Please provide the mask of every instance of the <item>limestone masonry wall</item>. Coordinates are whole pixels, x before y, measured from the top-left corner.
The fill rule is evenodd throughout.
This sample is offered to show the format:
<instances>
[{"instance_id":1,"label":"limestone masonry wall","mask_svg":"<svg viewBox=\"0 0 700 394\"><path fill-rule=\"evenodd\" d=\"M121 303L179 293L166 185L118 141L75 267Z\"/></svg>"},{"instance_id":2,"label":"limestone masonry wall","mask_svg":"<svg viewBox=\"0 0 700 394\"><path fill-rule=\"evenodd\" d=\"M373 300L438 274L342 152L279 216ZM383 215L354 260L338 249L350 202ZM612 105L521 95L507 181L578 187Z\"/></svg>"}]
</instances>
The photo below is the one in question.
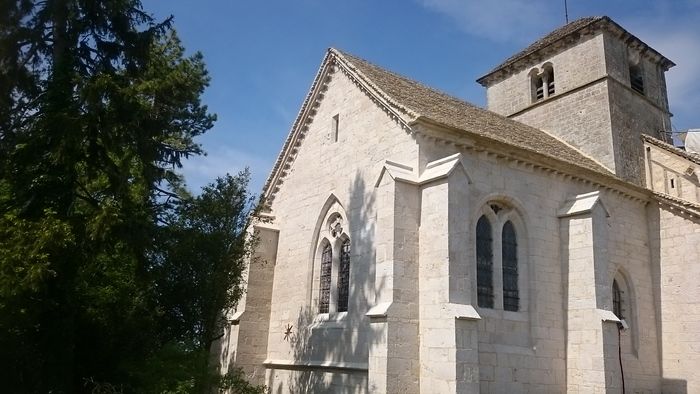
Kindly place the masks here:
<instances>
[{"instance_id":1,"label":"limestone masonry wall","mask_svg":"<svg viewBox=\"0 0 700 394\"><path fill-rule=\"evenodd\" d=\"M541 70L543 64L548 63L553 64L556 92L557 96L590 82L596 81L606 75L603 40L604 35L600 34L586 38L574 46L555 54L515 73L487 88L487 109L506 116L512 115L532 105L532 96L530 88L530 71L536 67Z\"/></svg>"},{"instance_id":2,"label":"limestone masonry wall","mask_svg":"<svg viewBox=\"0 0 700 394\"><path fill-rule=\"evenodd\" d=\"M700 219L684 215L666 206L651 205L649 209L653 212L658 212L658 222L650 224L659 226L654 229L658 237L653 244L659 248L655 249L654 258L658 263L660 317L660 327L663 334L661 350L662 354L663 392L674 393L693 393L700 392L700 304L700 262Z\"/></svg>"},{"instance_id":3,"label":"limestone masonry wall","mask_svg":"<svg viewBox=\"0 0 700 394\"><path fill-rule=\"evenodd\" d=\"M527 249L526 260L521 262L530 279L520 290L530 298L521 312L509 312L497 307L493 309L479 308L479 368L482 392L566 392L566 312L567 305L566 276L560 248L564 241L560 236L557 212L568 197L593 190L576 182L505 162L485 153L466 151L465 164L472 182L468 199L464 204L473 212L467 241L469 249L465 263L471 273L475 272L474 230L480 206L489 201L500 201L515 207L522 213L525 229L524 237L517 241ZM603 274L608 278L607 295L609 300L613 276L621 269L628 278L634 291L633 310L634 322L630 321L630 330L622 333L623 361L627 386L643 392L659 392L660 388L656 324L651 266L648 248L647 216L643 203L635 202L615 194L604 193L602 197L610 214L608 221L607 271ZM421 161L426 162L459 151L441 144L431 144L421 140Z\"/></svg>"},{"instance_id":4,"label":"limestone masonry wall","mask_svg":"<svg viewBox=\"0 0 700 394\"><path fill-rule=\"evenodd\" d=\"M362 92L341 71L334 73L291 169L275 198L271 212L280 231L271 309L268 359L300 364L321 364L330 362L337 366L348 365L364 368L364 372L351 370L332 374L322 368L311 368L298 373L280 367L268 373L268 383L276 393L279 387L294 392L293 387L306 387L309 392L318 392L347 383L353 386L360 381L365 392L369 345L377 339L370 336L368 320L364 315L374 302L374 272L375 250L374 239L376 216L374 188L380 164L388 158L401 162L416 161L417 147L415 141ZM317 220L326 201L332 192L349 216L347 226L351 240L350 293L348 314L337 314L324 318L318 316L318 294L312 294L312 271L319 269L313 263L316 245L312 245ZM336 143L331 132L332 117L339 116L338 139ZM283 340L286 326L293 325L293 340Z\"/></svg>"},{"instance_id":5,"label":"limestone masonry wall","mask_svg":"<svg viewBox=\"0 0 700 394\"><path fill-rule=\"evenodd\" d=\"M668 151L650 143L645 143L645 156L647 164L646 179L647 187L654 191L681 198L690 202L700 202L700 182L695 171L697 164L686 158Z\"/></svg>"}]
</instances>

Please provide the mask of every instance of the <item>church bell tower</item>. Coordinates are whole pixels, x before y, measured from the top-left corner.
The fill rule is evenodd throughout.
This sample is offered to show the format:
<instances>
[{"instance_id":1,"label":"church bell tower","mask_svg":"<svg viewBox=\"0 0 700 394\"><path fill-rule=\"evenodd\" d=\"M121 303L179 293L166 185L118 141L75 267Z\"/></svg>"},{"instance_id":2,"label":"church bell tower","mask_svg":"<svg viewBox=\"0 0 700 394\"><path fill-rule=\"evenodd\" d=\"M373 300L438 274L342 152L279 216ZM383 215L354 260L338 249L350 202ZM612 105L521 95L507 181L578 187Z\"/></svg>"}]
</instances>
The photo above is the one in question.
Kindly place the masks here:
<instances>
[{"instance_id":1,"label":"church bell tower","mask_svg":"<svg viewBox=\"0 0 700 394\"><path fill-rule=\"evenodd\" d=\"M670 131L670 116L664 73L675 64L607 17L588 17L573 21L552 32L505 61L476 81L487 88L487 101L489 110L545 131L567 142L601 163L620 178L642 185L644 177L642 134L664 139L663 131Z\"/></svg>"}]
</instances>

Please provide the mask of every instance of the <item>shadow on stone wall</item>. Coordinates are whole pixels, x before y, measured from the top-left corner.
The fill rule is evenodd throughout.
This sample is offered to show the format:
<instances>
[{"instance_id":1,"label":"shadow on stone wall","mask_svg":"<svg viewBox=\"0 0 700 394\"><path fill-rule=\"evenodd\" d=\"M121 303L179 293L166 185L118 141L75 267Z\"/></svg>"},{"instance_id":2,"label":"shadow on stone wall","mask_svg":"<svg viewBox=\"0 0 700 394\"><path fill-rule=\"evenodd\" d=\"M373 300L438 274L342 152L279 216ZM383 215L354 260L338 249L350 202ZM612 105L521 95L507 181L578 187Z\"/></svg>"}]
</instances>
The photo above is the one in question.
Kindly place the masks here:
<instances>
[{"instance_id":1,"label":"shadow on stone wall","mask_svg":"<svg viewBox=\"0 0 700 394\"><path fill-rule=\"evenodd\" d=\"M346 318L336 325L325 326L316 320L318 313L316 307L308 305L300 309L292 337L293 357L295 364L327 362L341 363L351 363L356 369L316 367L296 367L290 381L285 384L291 393L346 392L364 392L371 391L368 387L367 371L357 370L357 364L367 364L369 350L379 339L373 337L365 312L375 303L375 285L380 292L384 283L375 284L375 268L376 254L374 246L376 219L374 212L375 196L372 190L368 190L359 172L350 187L346 210L351 230L351 271L348 310ZM276 382L272 381L274 374L269 374L267 385L274 389ZM364 280L354 280L362 271ZM277 386L276 392L282 393L282 386Z\"/></svg>"}]
</instances>

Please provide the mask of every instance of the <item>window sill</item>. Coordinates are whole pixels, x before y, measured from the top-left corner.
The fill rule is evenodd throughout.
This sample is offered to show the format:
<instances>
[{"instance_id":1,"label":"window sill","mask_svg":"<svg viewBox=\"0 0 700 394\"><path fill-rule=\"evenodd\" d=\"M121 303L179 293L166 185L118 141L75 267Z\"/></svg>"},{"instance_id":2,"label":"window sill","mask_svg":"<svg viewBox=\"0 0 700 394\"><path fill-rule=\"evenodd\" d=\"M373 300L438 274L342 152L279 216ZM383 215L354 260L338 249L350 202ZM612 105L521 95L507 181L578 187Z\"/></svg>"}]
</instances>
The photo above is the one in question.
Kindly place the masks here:
<instances>
[{"instance_id":1,"label":"window sill","mask_svg":"<svg viewBox=\"0 0 700 394\"><path fill-rule=\"evenodd\" d=\"M495 309L479 307L477 312L484 318L500 319L504 320L525 322L529 321L529 315L526 310L514 311L507 311L499 309Z\"/></svg>"},{"instance_id":2,"label":"window sill","mask_svg":"<svg viewBox=\"0 0 700 394\"><path fill-rule=\"evenodd\" d=\"M337 312L335 313L326 313L317 315L314 319L308 328L315 329L342 329L346 327L347 312Z\"/></svg>"}]
</instances>

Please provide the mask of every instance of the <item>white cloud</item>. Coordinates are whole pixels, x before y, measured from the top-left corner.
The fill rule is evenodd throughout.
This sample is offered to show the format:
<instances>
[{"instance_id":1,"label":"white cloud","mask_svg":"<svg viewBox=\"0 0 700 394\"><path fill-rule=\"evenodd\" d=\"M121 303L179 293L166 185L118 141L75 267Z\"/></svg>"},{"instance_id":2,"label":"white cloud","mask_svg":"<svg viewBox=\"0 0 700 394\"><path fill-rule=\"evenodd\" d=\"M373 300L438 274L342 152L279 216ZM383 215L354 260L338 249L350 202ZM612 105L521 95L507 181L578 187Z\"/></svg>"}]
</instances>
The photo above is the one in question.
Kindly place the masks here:
<instances>
[{"instance_id":1,"label":"white cloud","mask_svg":"<svg viewBox=\"0 0 700 394\"><path fill-rule=\"evenodd\" d=\"M532 39L534 35L542 32L543 26L553 26L553 15L547 11L551 9L551 3L544 0L503 0L495 1L473 0L418 0L420 4L432 10L443 14L450 18L464 31L470 34L496 41L505 42L509 41L524 42Z\"/></svg>"},{"instance_id":2,"label":"white cloud","mask_svg":"<svg viewBox=\"0 0 700 394\"><path fill-rule=\"evenodd\" d=\"M200 192L201 187L213 181L216 177L225 175L227 173L234 175L242 170L246 167L249 167L251 174L251 181L249 187L250 192L256 195L260 193L269 171L271 164L268 159L258 156L254 156L247 152L229 147L225 146L217 146L219 147L208 148L208 156L203 156L193 157L184 161L182 170L188 187L192 192L196 194Z\"/></svg>"}]
</instances>

